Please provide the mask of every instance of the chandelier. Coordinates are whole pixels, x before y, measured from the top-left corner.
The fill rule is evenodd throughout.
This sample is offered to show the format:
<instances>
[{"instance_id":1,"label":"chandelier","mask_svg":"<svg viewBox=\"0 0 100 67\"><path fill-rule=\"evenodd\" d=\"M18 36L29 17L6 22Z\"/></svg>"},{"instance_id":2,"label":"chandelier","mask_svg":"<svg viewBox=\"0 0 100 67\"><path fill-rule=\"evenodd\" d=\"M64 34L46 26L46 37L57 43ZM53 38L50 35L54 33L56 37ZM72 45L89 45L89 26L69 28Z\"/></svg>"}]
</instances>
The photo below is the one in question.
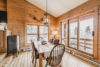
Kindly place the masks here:
<instances>
[{"instance_id":1,"label":"chandelier","mask_svg":"<svg viewBox=\"0 0 100 67\"><path fill-rule=\"evenodd\" d=\"M46 0L46 13L45 11L43 21L45 25L50 25L50 19L49 21L50 17L48 13L48 6L47 8L48 4L48 1Z\"/></svg>"}]
</instances>

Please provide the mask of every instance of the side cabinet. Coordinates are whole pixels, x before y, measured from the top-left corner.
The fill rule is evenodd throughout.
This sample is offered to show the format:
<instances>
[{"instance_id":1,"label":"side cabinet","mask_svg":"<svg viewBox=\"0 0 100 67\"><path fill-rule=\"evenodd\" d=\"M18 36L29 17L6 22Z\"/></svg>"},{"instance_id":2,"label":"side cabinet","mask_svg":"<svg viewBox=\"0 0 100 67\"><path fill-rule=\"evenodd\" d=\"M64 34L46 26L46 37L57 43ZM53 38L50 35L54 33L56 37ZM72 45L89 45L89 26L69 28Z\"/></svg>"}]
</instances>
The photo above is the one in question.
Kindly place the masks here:
<instances>
[{"instance_id":1,"label":"side cabinet","mask_svg":"<svg viewBox=\"0 0 100 67\"><path fill-rule=\"evenodd\" d=\"M19 37L15 35L11 35L13 36L7 36L7 55L17 53L19 50Z\"/></svg>"}]
</instances>

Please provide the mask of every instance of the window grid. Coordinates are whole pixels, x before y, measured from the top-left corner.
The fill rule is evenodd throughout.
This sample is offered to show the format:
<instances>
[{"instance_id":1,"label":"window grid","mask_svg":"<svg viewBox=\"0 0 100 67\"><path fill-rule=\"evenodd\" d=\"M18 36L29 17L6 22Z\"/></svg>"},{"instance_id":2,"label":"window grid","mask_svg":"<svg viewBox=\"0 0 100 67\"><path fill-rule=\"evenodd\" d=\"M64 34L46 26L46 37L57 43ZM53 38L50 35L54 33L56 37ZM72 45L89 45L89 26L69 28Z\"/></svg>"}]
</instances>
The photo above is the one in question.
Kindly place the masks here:
<instances>
[{"instance_id":1,"label":"window grid","mask_svg":"<svg viewBox=\"0 0 100 67\"><path fill-rule=\"evenodd\" d=\"M78 20L77 21L73 23L68 20L68 26L67 30L68 30L70 31L66 31L70 34L65 34L68 36L66 40L67 43L68 41L67 45L68 44L67 48L77 49L77 50L90 55L93 55L93 36L94 28L93 30L94 25L93 27L94 24L93 15L88 16L90 17L82 18L77 18ZM63 44L63 39L65 36L64 37L65 33L64 35L65 31L64 32L65 28L64 30L64 24L66 23L62 22L62 33L61 37L63 38L61 38L63 45L64 43ZM72 43L73 41L74 43L75 39L77 42L75 42L76 44L73 43L75 46L74 47L70 45L70 40L73 39ZM76 36L77 34L76 38L75 35L73 35L74 37L69 36L73 34L71 34L72 32L75 33L75 29L76 29ZM81 27L83 26L83 30L84 28L86 30L82 32L79 31L82 31L82 28ZM85 32L87 32L85 34L86 36L81 35ZM72 29L69 27L74 27L77 26L77 27ZM86 37L87 38L82 38L82 37ZM83 24L81 23L85 24L86 25L82 25ZM83 46L81 45L84 44Z\"/></svg>"},{"instance_id":2,"label":"window grid","mask_svg":"<svg viewBox=\"0 0 100 67\"><path fill-rule=\"evenodd\" d=\"M32 25L30 25L28 24L26 27L27 27L27 31L26 31L26 41L27 43L31 43L31 40L38 41L39 39L40 41L45 40L48 41L48 39L49 37L48 37L48 33L49 33L48 31L49 31L48 26L45 26L45 25L34 25L32 24ZM41 39L41 37L46 39ZM46 31L45 30L46 30ZM45 37L46 37L46 38Z\"/></svg>"}]
</instances>

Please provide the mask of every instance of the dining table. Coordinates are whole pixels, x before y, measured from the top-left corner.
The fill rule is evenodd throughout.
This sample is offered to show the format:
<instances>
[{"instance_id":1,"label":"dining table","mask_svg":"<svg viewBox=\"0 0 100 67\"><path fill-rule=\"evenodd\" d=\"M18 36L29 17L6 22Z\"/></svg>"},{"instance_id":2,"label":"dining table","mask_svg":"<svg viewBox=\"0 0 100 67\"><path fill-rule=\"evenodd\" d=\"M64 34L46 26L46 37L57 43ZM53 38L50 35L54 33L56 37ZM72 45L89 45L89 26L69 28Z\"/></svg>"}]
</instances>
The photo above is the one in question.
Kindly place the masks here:
<instances>
[{"instance_id":1,"label":"dining table","mask_svg":"<svg viewBox=\"0 0 100 67\"><path fill-rule=\"evenodd\" d=\"M54 46L53 44L48 42L44 45L40 42L42 41L35 41L34 44L36 48L39 53L39 67L43 67L42 64L43 54L46 53L50 53Z\"/></svg>"}]
</instances>

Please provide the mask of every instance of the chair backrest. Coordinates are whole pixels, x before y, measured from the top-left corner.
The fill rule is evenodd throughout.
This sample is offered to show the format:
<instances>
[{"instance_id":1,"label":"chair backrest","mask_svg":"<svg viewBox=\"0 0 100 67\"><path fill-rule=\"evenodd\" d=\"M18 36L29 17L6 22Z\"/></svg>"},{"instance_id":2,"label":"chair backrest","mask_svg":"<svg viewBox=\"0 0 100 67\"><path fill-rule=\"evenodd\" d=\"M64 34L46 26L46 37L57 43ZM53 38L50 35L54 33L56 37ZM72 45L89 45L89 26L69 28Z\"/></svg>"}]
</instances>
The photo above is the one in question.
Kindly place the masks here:
<instances>
[{"instance_id":1,"label":"chair backrest","mask_svg":"<svg viewBox=\"0 0 100 67\"><path fill-rule=\"evenodd\" d=\"M59 40L57 39L55 39L54 42L55 45L59 44Z\"/></svg>"},{"instance_id":2,"label":"chair backrest","mask_svg":"<svg viewBox=\"0 0 100 67\"><path fill-rule=\"evenodd\" d=\"M32 43L32 51L34 55L35 53L35 57L38 58L39 58L39 55L38 50L37 50L33 41L31 41Z\"/></svg>"},{"instance_id":3,"label":"chair backrest","mask_svg":"<svg viewBox=\"0 0 100 67\"><path fill-rule=\"evenodd\" d=\"M62 44L61 44L54 46L54 47L51 52L49 57L50 61L49 59L47 63L51 66L55 66L59 65L61 61L65 50L65 46Z\"/></svg>"},{"instance_id":4,"label":"chair backrest","mask_svg":"<svg viewBox=\"0 0 100 67\"><path fill-rule=\"evenodd\" d=\"M52 43L53 43L53 39L49 39L49 42Z\"/></svg>"},{"instance_id":5,"label":"chair backrest","mask_svg":"<svg viewBox=\"0 0 100 67\"><path fill-rule=\"evenodd\" d=\"M33 41L31 41L32 45L32 50L36 50L35 46Z\"/></svg>"}]
</instances>

